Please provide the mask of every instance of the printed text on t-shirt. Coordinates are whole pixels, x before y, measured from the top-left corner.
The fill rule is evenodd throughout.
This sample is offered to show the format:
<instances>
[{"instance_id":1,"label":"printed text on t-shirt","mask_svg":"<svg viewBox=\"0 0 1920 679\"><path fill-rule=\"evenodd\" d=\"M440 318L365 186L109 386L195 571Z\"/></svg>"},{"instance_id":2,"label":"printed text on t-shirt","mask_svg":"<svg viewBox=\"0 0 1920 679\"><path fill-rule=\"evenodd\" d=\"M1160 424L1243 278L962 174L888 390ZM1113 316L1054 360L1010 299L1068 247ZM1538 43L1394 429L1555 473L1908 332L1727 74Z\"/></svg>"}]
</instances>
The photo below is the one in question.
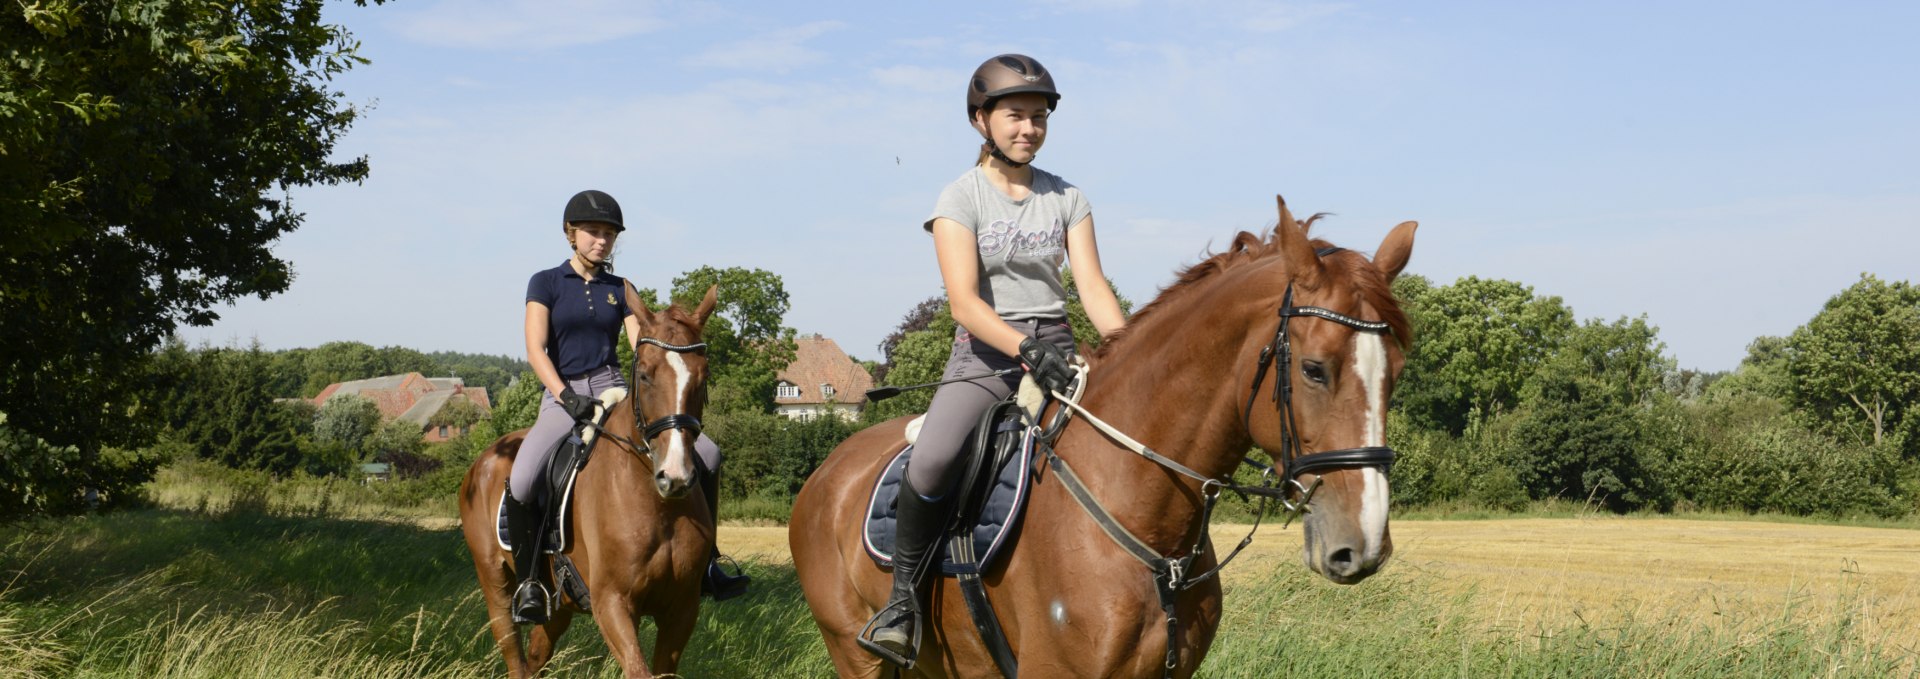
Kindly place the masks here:
<instances>
[{"instance_id":1,"label":"printed text on t-shirt","mask_svg":"<svg viewBox=\"0 0 1920 679\"><path fill-rule=\"evenodd\" d=\"M1032 257L1043 257L1061 254L1064 244L1064 230L1058 219L1054 219L1051 228L1034 231L1022 230L1015 219L1000 219L992 222L979 232L976 238L980 255L984 257L996 256L1011 249L1013 254Z\"/></svg>"}]
</instances>

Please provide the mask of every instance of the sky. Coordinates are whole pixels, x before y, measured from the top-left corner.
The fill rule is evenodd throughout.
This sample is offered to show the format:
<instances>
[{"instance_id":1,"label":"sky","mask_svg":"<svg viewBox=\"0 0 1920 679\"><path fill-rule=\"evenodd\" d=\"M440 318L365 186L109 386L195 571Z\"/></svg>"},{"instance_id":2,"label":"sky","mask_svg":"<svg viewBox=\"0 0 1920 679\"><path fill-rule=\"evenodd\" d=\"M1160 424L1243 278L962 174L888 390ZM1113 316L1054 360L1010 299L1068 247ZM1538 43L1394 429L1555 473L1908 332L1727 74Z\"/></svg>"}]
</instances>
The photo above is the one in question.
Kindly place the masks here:
<instances>
[{"instance_id":1,"label":"sky","mask_svg":"<svg viewBox=\"0 0 1920 679\"><path fill-rule=\"evenodd\" d=\"M293 348L340 340L521 357L526 278L567 258L559 213L574 191L596 187L618 198L630 228L616 246L616 271L641 287L668 290L675 276L701 266L762 268L780 275L792 300L786 325L832 338L857 359L879 359L876 345L918 301L942 292L930 238L920 228L941 188L971 167L979 137L965 121L965 80L978 63L1004 51L1030 54L1052 70L1063 96L1036 164L1080 186L1092 204L1103 264L1122 295L1144 305L1181 269L1243 231L1270 227L1277 193L1299 214L1331 212L1315 234L1368 253L1401 220L1421 222L1408 271L1444 285L1465 276L1514 280L1565 301L1580 320L1646 316L1681 368L1732 370L1755 337L1788 334L1866 272L1888 280L1920 281L1920 40L1920 2L1301 3L1228 0L1038 0L1016 3L724 3L609 0L401 0L378 6L329 5L325 20L348 28L369 61L332 83L363 114L335 151L371 161L364 184L294 189L306 223L272 247L297 273L287 293L223 306L215 326L181 329L188 341Z\"/></svg>"}]
</instances>

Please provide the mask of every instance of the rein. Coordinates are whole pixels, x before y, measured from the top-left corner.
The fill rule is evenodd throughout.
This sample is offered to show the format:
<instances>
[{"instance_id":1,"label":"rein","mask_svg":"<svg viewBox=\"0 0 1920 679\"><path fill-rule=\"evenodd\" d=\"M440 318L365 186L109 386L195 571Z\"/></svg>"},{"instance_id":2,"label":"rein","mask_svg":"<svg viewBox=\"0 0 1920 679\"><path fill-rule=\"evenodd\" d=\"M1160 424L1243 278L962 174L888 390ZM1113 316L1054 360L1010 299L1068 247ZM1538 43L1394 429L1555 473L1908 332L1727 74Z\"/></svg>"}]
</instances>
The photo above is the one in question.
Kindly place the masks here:
<instances>
[{"instance_id":1,"label":"rein","mask_svg":"<svg viewBox=\"0 0 1920 679\"><path fill-rule=\"evenodd\" d=\"M1079 389L1071 397L1054 391L1053 397L1116 444L1172 472L1199 482L1203 505L1197 517L1197 536L1184 557L1166 557L1127 530L1096 498L1067 461L1056 454L1050 444L1065 427L1062 422L1041 431L1047 462L1074 500L1119 547L1153 571L1155 588L1166 620L1167 642L1163 677L1171 677L1178 663L1177 595L1216 576L1250 544L1267 511L1268 500L1277 500L1287 513L1283 528L1305 512L1326 471L1346 467L1378 466L1389 469L1395 458L1394 450L1382 445L1303 454L1294 417L1289 369L1291 351L1287 332L1290 317L1304 316L1333 321L1361 332L1382 333L1391 331L1387 323L1359 320L1322 307L1294 307L1291 281L1277 312L1280 320L1272 342L1262 350L1242 421L1251 433L1251 410L1267 371L1277 365L1278 376L1273 391L1282 434L1280 482L1250 486L1235 482L1229 474L1219 477L1206 476L1154 450L1092 414L1078 403ZM1211 514L1223 489L1261 498L1254 525L1234 549L1209 571L1190 576L1191 565L1207 547ZM1262 479L1273 479L1276 469L1242 456L1242 462L1263 470ZM1298 483L1297 474L1316 474L1310 486ZM1315 253L1322 258L1339 249L1330 247ZM1086 367L1076 366L1084 385Z\"/></svg>"}]
</instances>

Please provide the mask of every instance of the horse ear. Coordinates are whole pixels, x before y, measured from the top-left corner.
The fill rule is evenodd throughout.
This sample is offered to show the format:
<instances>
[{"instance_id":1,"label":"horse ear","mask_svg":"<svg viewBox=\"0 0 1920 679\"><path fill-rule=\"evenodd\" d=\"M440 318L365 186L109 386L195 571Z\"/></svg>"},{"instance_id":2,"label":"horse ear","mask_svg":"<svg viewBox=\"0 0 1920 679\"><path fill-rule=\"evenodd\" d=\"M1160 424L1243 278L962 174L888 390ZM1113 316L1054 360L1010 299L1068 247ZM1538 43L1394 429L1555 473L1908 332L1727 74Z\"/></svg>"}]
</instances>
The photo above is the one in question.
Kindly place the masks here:
<instances>
[{"instance_id":1,"label":"horse ear","mask_svg":"<svg viewBox=\"0 0 1920 679\"><path fill-rule=\"evenodd\" d=\"M1375 267L1391 282L1402 272L1409 261L1418 224L1414 221L1405 221L1396 226L1384 239L1374 258Z\"/></svg>"},{"instance_id":2,"label":"horse ear","mask_svg":"<svg viewBox=\"0 0 1920 679\"><path fill-rule=\"evenodd\" d=\"M1276 195L1280 220L1275 229L1275 237L1288 265L1288 271L1292 273L1300 287L1310 289L1318 288L1323 271L1323 267L1306 234L1294 219L1282 196Z\"/></svg>"},{"instance_id":3,"label":"horse ear","mask_svg":"<svg viewBox=\"0 0 1920 679\"><path fill-rule=\"evenodd\" d=\"M695 323L703 330L717 303L718 286L714 285L709 288L702 301L694 312Z\"/></svg>"},{"instance_id":4,"label":"horse ear","mask_svg":"<svg viewBox=\"0 0 1920 679\"><path fill-rule=\"evenodd\" d=\"M642 299L629 280L625 287L626 302L628 307L644 326L651 326L653 322L653 313L647 305L646 300Z\"/></svg>"}]
</instances>

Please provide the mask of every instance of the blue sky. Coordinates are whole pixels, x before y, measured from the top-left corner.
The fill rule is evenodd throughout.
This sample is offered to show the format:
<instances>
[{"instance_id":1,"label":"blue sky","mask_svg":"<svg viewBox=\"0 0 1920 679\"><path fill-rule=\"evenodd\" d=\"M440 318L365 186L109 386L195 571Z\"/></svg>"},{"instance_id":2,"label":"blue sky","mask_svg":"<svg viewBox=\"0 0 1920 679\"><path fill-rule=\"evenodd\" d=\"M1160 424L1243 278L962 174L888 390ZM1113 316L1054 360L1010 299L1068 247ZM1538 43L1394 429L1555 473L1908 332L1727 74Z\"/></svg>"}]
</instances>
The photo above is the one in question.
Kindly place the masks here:
<instances>
[{"instance_id":1,"label":"blue sky","mask_svg":"<svg viewBox=\"0 0 1920 679\"><path fill-rule=\"evenodd\" d=\"M619 244L617 270L640 286L666 290L675 274L701 265L759 267L782 275L793 302L787 325L827 335L863 359L914 303L941 290L930 241L919 228L941 187L968 169L978 138L964 120L964 78L982 59L1006 51L1029 53L1053 70L1064 96L1037 164L1081 186L1092 202L1105 265L1123 294L1142 304L1210 246L1271 223L1276 192L1300 213L1335 212L1320 235L1368 252L1402 219L1422 222L1409 271L1446 283L1467 275L1517 280L1564 299L1581 319L1647 315L1683 368L1732 369L1753 337L1788 333L1864 272L1898 280L1920 280L1920 40L1920 3L1316 3L1090 0L1012 3L693 3L596 0L404 0L377 7L331 6L327 20L348 26L371 62L335 82L365 112L338 151L371 158L365 184L295 191L308 222L274 247L298 274L288 293L226 307L215 327L182 330L190 341L258 341L271 350L342 340L518 356L526 276L567 257L557 219L567 197L581 188L602 188L620 199L631 228Z\"/></svg>"}]
</instances>

